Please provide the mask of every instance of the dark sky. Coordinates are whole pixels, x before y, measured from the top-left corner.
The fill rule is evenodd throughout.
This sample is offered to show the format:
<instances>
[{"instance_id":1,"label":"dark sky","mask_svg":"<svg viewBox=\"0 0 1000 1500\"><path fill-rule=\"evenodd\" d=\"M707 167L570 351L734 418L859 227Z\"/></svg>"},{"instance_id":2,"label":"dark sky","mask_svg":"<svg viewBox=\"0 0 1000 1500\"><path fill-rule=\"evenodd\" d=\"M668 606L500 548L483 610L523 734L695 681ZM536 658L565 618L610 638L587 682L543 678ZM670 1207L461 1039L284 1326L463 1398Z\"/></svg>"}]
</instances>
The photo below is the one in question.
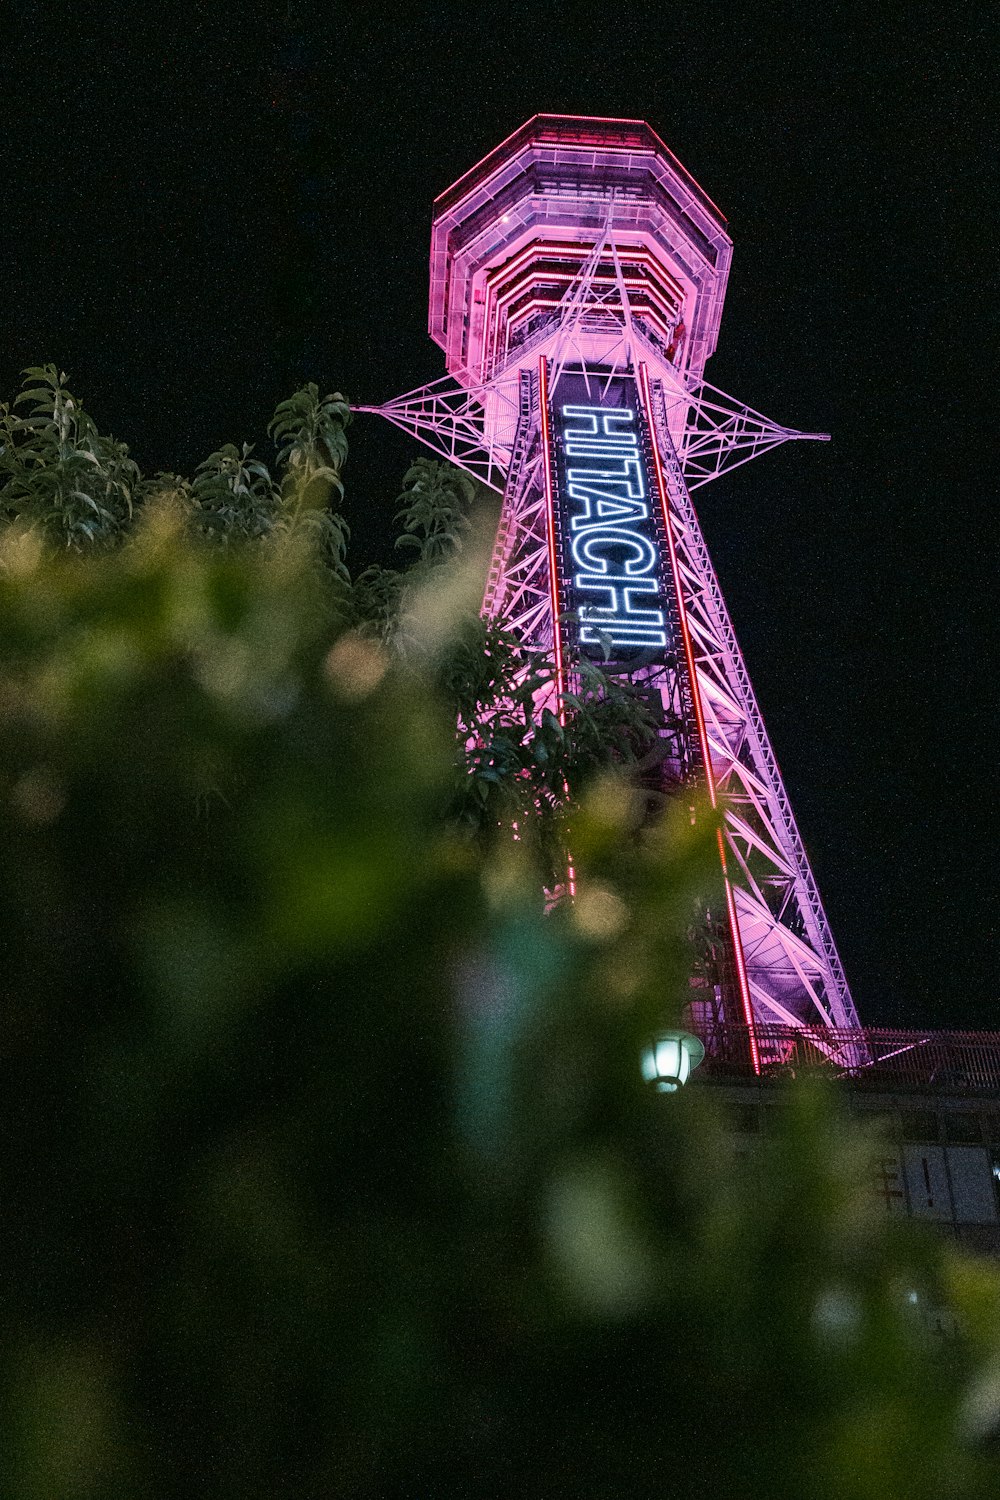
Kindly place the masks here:
<instances>
[{"instance_id":1,"label":"dark sky","mask_svg":"<svg viewBox=\"0 0 1000 1500\"><path fill-rule=\"evenodd\" d=\"M426 335L428 235L432 197L537 110L645 117L728 216L736 249L720 343L707 377L783 423L833 432L833 444L789 446L698 492L704 526L862 1017L871 1024L998 1026L995 836L996 663L991 554L993 451L985 442L997 251L989 204L989 7L591 3L434 4L420 10L388 5L214 4L8 0L0 43L0 110L6 114L0 290L0 392L11 396L24 363L58 361L103 428L128 441L143 468L187 471L221 441L261 440L274 403L306 377L365 402L443 374L442 356ZM386 425L364 417L353 427L347 504L361 556L385 547L398 482L414 446Z\"/></svg>"}]
</instances>

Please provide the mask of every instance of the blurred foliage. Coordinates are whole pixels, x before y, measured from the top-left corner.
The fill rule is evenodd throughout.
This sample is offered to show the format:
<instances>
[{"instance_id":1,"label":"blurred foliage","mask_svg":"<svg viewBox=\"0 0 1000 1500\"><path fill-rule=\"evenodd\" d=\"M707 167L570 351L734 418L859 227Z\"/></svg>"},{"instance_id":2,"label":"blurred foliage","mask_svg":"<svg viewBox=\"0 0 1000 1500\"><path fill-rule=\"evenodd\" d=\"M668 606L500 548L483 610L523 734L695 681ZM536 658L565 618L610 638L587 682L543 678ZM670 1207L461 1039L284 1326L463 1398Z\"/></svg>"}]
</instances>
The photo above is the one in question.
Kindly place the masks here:
<instances>
[{"instance_id":1,"label":"blurred foliage","mask_svg":"<svg viewBox=\"0 0 1000 1500\"><path fill-rule=\"evenodd\" d=\"M416 600L435 597L445 636L434 631L433 687L452 705L457 732L451 812L467 833L485 843L508 837L513 825L544 854L546 884L557 888L566 874L560 819L588 777L601 768L639 766L658 743L648 707L629 684L588 661L578 662L572 690L559 697L551 665L542 653L527 652L511 631L480 619L472 513L481 488L469 475L451 465L420 456L404 475L397 546L408 557L403 570L370 565L353 580L348 565L349 524L337 507L344 495L342 472L348 456L349 404L339 392L323 397L311 382L278 405L267 431L277 447L275 476L249 443L224 445L199 464L192 480L167 472L145 480L123 446L101 436L55 365L25 370L24 388L11 407L0 407L0 503L16 532L78 553L121 546L146 510L178 513L191 540L232 548L281 546L292 538L316 571L328 618L398 653L420 653L429 622L414 615ZM440 567L464 556L473 588L441 582ZM116 496L115 514L72 486L67 475L104 497ZM28 420L12 414L22 403L32 408Z\"/></svg>"},{"instance_id":2,"label":"blurred foliage","mask_svg":"<svg viewBox=\"0 0 1000 1500\"><path fill-rule=\"evenodd\" d=\"M885 1216L869 1189L869 1150L824 1097L790 1088L774 1136L744 1162L704 1086L668 1099L642 1091L637 1061L642 1040L679 1016L687 990L690 914L714 864L711 820L674 805L654 822L630 778L644 743L640 707L602 732L573 713L601 721L607 682L585 681L564 726L535 708L546 664L513 657L511 641L468 618L463 570L438 564L392 585L369 615L290 506L287 473L276 482L275 525L216 546L193 517L193 487L171 475L151 483L123 534L86 547L26 503L16 474L0 561L0 893L4 918L2 1331L0 1493L25 1500L506 1498L595 1500L637 1494L770 1500L985 1500L997 1493L1000 1356L997 1272ZM570 827L577 896L545 917L540 892ZM924 1307L953 1312L959 1332L947 1341L929 1335ZM470 818L461 788L485 778L487 814ZM491 782L502 755L514 771Z\"/></svg>"}]
</instances>

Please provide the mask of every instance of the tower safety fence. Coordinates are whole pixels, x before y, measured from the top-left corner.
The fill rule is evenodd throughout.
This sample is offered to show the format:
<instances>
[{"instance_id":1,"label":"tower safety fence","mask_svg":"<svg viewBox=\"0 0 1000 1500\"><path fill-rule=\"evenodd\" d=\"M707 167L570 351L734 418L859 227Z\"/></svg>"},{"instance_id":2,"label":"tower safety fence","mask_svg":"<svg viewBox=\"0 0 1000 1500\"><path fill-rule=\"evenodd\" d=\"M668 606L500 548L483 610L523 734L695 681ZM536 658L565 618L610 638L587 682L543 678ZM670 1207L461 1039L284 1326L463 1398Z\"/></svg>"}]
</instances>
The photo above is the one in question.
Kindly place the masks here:
<instances>
[{"instance_id":1,"label":"tower safety fence","mask_svg":"<svg viewBox=\"0 0 1000 1500\"><path fill-rule=\"evenodd\" d=\"M853 1086L878 1092L934 1091L973 1094L1000 1091L1000 1033L978 1031L912 1030L880 1028L838 1028L759 1024L752 1028L760 1063L760 1077L817 1076L850 1081ZM706 1048L704 1073L716 1079L756 1077L751 1050L751 1029L745 1025L704 1023L698 1029Z\"/></svg>"}]
</instances>

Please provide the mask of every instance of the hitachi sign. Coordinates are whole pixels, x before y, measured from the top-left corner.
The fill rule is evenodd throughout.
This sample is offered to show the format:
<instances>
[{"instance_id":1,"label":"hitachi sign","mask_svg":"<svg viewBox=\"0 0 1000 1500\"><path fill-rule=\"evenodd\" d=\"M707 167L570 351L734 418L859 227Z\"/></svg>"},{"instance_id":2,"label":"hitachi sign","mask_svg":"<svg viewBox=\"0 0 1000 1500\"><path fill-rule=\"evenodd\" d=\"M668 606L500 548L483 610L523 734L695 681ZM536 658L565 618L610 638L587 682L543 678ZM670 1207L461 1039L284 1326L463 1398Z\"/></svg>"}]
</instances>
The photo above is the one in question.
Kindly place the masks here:
<instances>
[{"instance_id":1,"label":"hitachi sign","mask_svg":"<svg viewBox=\"0 0 1000 1500\"><path fill-rule=\"evenodd\" d=\"M591 404L565 400L566 395L587 394L582 375L566 371L559 379L555 412L559 504L565 571L563 595L567 605L579 613L581 646L599 650L607 645L612 657L639 651L667 646L668 632L663 605L662 559L658 531L650 510L649 489L634 405L621 404L636 393L631 379L619 377L610 382L590 375Z\"/></svg>"}]
</instances>

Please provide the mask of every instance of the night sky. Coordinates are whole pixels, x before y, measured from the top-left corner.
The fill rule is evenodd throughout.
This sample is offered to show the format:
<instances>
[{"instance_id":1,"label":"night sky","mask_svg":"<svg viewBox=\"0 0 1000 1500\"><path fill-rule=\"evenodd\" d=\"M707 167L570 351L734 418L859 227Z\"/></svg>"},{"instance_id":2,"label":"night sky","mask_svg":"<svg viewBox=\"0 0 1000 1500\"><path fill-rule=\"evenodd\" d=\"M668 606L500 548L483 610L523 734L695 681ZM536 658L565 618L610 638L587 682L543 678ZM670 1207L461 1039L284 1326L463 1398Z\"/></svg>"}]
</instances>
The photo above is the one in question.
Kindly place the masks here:
<instances>
[{"instance_id":1,"label":"night sky","mask_svg":"<svg viewBox=\"0 0 1000 1500\"><path fill-rule=\"evenodd\" d=\"M996 674L990 491L996 457L985 436L997 258L989 202L988 7L590 3L380 5L63 3L8 0L0 43L0 95L5 141L0 289L0 393L12 396L23 364L57 361L103 428L128 441L143 469L187 471L224 440L260 441L274 404L305 378L364 402L382 399L443 373L443 358L426 334L429 225L433 197L536 111L647 118L728 217L736 251L720 338L707 378L783 423L834 434L831 445L792 444L697 492L699 511L863 1021L880 1025L997 1026L995 808ZM386 553L399 479L416 445L373 417L353 426L347 508L356 535L355 562Z\"/></svg>"}]
</instances>

